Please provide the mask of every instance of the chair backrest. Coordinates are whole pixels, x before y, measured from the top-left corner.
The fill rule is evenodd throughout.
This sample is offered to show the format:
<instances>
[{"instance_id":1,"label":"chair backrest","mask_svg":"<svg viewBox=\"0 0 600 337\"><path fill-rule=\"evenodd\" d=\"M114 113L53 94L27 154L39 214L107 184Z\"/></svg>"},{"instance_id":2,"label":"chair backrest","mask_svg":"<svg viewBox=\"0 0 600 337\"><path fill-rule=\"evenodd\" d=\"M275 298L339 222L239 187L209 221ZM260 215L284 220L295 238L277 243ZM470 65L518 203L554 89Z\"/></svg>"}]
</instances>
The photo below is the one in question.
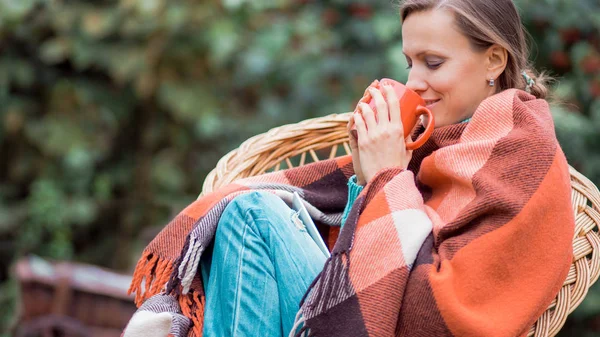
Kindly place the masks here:
<instances>
[{"instance_id":1,"label":"chair backrest","mask_svg":"<svg viewBox=\"0 0 600 337\"><path fill-rule=\"evenodd\" d=\"M206 177L201 195L208 193L237 179L261 174L267 172L299 166L312 162L331 158L350 153L347 136L346 127L350 113L345 113L310 119L298 123L281 126L249 139L219 160L217 166ZM570 166L572 190L572 203L576 221L575 235L573 239L574 259L566 279L556 298L531 328L527 336L555 336L563 326L568 315L582 302L590 287L600 276L600 237L598 230L600 219L600 192L592 182Z\"/></svg>"}]
</instances>

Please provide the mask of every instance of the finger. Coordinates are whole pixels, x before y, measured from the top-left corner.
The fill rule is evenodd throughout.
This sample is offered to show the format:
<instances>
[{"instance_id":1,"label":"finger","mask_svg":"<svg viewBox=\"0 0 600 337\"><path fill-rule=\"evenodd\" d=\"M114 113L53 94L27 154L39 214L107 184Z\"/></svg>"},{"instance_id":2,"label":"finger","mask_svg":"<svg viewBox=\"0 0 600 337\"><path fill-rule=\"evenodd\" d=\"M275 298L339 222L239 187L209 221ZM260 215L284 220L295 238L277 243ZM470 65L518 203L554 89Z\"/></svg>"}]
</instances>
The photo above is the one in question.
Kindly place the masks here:
<instances>
[{"instance_id":1,"label":"finger","mask_svg":"<svg viewBox=\"0 0 600 337\"><path fill-rule=\"evenodd\" d=\"M366 130L372 129L371 130L375 129L377 125L377 121L375 120L375 116L373 111L369 105L365 103L358 103L360 104L361 114L363 118L366 125ZM359 135L360 137L360 132Z\"/></svg>"},{"instance_id":2,"label":"finger","mask_svg":"<svg viewBox=\"0 0 600 337\"><path fill-rule=\"evenodd\" d=\"M353 115L359 139L366 139L367 135L367 128L362 116L360 116L362 115L357 113Z\"/></svg>"},{"instance_id":3,"label":"finger","mask_svg":"<svg viewBox=\"0 0 600 337\"><path fill-rule=\"evenodd\" d=\"M354 117L357 113L353 113L350 117L347 124L347 129L349 140L349 141L351 148L356 148L357 146L357 131L355 127L353 130L353 126L355 126Z\"/></svg>"},{"instance_id":4,"label":"finger","mask_svg":"<svg viewBox=\"0 0 600 337\"><path fill-rule=\"evenodd\" d=\"M354 119L353 117L356 112L355 113L351 115L348 121L347 126L347 130L350 131L355 124Z\"/></svg>"},{"instance_id":5,"label":"finger","mask_svg":"<svg viewBox=\"0 0 600 337\"><path fill-rule=\"evenodd\" d=\"M370 88L377 85L379 83L376 79L370 86L366 88L361 99L360 98L359 103L362 102L369 102L372 98L372 96L370 92ZM358 110L358 105L357 108ZM355 111L356 113L356 110Z\"/></svg>"},{"instance_id":6,"label":"finger","mask_svg":"<svg viewBox=\"0 0 600 337\"><path fill-rule=\"evenodd\" d=\"M410 135L406 137L405 140L405 144L407 145L413 143L412 137Z\"/></svg>"},{"instance_id":7,"label":"finger","mask_svg":"<svg viewBox=\"0 0 600 337\"><path fill-rule=\"evenodd\" d=\"M396 93L394 89L391 85L387 84L383 86L383 88L387 98L389 114L390 116L390 123L395 124L402 123L401 116L401 112L398 98Z\"/></svg>"},{"instance_id":8,"label":"finger","mask_svg":"<svg viewBox=\"0 0 600 337\"><path fill-rule=\"evenodd\" d=\"M369 91L375 102L378 124L385 124L389 123L389 117L388 104L382 93L379 89L373 88L369 88Z\"/></svg>"}]
</instances>

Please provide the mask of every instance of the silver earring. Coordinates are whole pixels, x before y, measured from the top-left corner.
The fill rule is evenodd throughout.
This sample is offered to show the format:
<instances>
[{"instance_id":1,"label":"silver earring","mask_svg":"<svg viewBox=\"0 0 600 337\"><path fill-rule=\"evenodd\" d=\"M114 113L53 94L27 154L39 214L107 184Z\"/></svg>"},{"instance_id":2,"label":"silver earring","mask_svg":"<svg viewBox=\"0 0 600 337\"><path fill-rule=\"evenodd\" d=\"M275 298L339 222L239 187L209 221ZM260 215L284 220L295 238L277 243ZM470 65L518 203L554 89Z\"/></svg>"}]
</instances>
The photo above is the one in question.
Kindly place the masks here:
<instances>
[{"instance_id":1,"label":"silver earring","mask_svg":"<svg viewBox=\"0 0 600 337\"><path fill-rule=\"evenodd\" d=\"M495 85L495 81L494 79L490 79L489 81L489 85L490 87L494 87Z\"/></svg>"}]
</instances>

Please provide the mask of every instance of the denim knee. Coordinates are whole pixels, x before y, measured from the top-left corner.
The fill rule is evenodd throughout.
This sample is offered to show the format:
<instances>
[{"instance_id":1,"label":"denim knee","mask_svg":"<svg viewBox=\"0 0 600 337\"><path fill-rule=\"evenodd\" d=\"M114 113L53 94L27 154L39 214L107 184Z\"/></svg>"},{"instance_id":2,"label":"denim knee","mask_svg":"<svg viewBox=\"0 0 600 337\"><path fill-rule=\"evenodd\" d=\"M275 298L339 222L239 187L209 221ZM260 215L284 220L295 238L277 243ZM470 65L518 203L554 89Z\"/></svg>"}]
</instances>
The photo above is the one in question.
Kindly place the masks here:
<instances>
[{"instance_id":1,"label":"denim knee","mask_svg":"<svg viewBox=\"0 0 600 337\"><path fill-rule=\"evenodd\" d=\"M232 199L224 211L224 213L228 211L228 207L232 209L230 210L245 215L250 211L256 210L262 213L280 212L286 209L287 205L279 197L272 193L264 191L254 191L242 194Z\"/></svg>"},{"instance_id":2,"label":"denim knee","mask_svg":"<svg viewBox=\"0 0 600 337\"><path fill-rule=\"evenodd\" d=\"M238 195L229 202L223 211L219 224L220 225L225 222L232 223L232 221L226 221L228 220L237 219L239 221L249 224L253 224L255 219L268 217L268 213L284 210L277 204L280 203L286 206L281 199L275 195L269 192L259 191L254 191Z\"/></svg>"},{"instance_id":3,"label":"denim knee","mask_svg":"<svg viewBox=\"0 0 600 337\"><path fill-rule=\"evenodd\" d=\"M272 193L263 191L252 191L240 195L231 200L222 213L217 230L224 230L229 225L239 226L245 224L254 227L257 225L255 220L264 219L270 219L281 216L289 217L290 209L280 198ZM258 228L253 228L257 231L261 231ZM229 221L235 219L238 221Z\"/></svg>"}]
</instances>

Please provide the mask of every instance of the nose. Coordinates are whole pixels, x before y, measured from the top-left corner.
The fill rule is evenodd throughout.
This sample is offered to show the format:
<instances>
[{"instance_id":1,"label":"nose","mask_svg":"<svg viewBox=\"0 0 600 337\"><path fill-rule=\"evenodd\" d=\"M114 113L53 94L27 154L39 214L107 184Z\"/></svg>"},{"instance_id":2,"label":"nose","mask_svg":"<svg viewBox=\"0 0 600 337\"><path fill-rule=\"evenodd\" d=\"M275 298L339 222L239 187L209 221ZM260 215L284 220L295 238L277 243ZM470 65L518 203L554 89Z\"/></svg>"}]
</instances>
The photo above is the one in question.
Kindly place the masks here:
<instances>
[{"instance_id":1,"label":"nose","mask_svg":"<svg viewBox=\"0 0 600 337\"><path fill-rule=\"evenodd\" d=\"M428 86L426 81L425 81L423 76L421 76L414 68L409 71L408 81L407 79L406 87L420 94L426 91Z\"/></svg>"}]
</instances>

